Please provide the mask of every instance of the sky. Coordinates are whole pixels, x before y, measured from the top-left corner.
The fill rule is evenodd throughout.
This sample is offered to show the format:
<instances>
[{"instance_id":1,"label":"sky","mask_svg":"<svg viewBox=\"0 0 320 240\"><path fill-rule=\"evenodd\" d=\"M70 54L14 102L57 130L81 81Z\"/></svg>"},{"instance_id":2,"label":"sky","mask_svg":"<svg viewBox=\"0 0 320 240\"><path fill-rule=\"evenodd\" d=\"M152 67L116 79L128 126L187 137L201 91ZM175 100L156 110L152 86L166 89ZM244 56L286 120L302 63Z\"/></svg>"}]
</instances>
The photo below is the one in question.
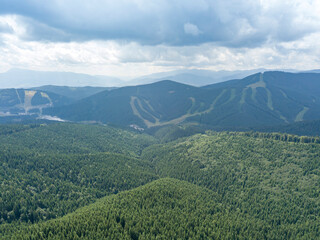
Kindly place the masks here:
<instances>
[{"instance_id":1,"label":"sky","mask_svg":"<svg viewBox=\"0 0 320 240\"><path fill-rule=\"evenodd\" d=\"M52 0L48 1L38 0L0 0L0 72L4 72L12 68L19 68L48 71L63 71L131 78L158 72L182 69L235 70L243 70L260 68L273 69L295 69L299 70L320 69L320 0L169 0Z\"/></svg>"}]
</instances>

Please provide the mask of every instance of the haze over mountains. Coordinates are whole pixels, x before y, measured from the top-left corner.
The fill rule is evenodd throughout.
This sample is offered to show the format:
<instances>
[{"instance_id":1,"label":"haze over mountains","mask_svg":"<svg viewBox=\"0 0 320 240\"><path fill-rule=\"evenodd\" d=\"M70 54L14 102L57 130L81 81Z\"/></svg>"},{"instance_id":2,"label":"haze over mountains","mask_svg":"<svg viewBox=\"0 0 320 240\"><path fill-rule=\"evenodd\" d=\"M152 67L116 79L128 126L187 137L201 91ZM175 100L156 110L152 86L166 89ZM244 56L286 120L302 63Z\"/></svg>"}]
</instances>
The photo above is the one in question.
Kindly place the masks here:
<instances>
[{"instance_id":1,"label":"haze over mountains","mask_svg":"<svg viewBox=\"0 0 320 240\"><path fill-rule=\"evenodd\" d=\"M38 71L14 68L6 72L0 74L0 89L11 88L31 88L49 85L61 86L78 87L90 86L95 87L114 87L138 85L151 83L163 80L170 80L195 86L202 86L229 80L234 79L240 79L255 73L266 71L266 69L262 69L231 71L215 71L194 69L188 70L178 70L174 71L157 73L136 78L123 80L116 77L91 75L78 73L66 72L42 71ZM292 70L286 70L291 72Z\"/></svg>"},{"instance_id":2,"label":"haze over mountains","mask_svg":"<svg viewBox=\"0 0 320 240\"><path fill-rule=\"evenodd\" d=\"M46 85L67 86L75 87L94 86L104 87L117 86L121 85L121 80L117 78L113 77L103 76L95 76L86 74L82 74L69 72L63 72L37 71L21 69L16 68L0 74L0 89L9 88L27 88L38 87Z\"/></svg>"},{"instance_id":3,"label":"haze over mountains","mask_svg":"<svg viewBox=\"0 0 320 240\"><path fill-rule=\"evenodd\" d=\"M203 86L207 85L221 82L233 79L240 79L255 73L266 71L266 69L261 69L230 71L216 71L193 69L188 70L179 70L167 72L153 74L144 76L134 79L129 82L130 85L138 85L152 83L163 80L169 80L194 86Z\"/></svg>"}]
</instances>

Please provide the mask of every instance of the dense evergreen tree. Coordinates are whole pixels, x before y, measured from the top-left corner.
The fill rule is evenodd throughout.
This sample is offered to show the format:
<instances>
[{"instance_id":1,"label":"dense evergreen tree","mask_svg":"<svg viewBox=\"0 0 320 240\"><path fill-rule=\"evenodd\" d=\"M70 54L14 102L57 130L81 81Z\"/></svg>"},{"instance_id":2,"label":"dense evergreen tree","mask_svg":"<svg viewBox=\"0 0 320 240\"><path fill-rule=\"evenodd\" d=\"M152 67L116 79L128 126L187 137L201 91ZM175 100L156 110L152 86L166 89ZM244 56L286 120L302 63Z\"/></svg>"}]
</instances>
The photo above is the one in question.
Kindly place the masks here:
<instances>
[{"instance_id":1,"label":"dense evergreen tree","mask_svg":"<svg viewBox=\"0 0 320 240\"><path fill-rule=\"evenodd\" d=\"M65 123L57 123L53 124L38 124L23 126L25 125L0 125L0 134L2 133L0 140L0 150L4 149L14 149L14 151L28 152L29 151L40 153L62 153L66 154L73 153L79 154L82 153L107 152L122 153L131 156L135 156L139 155L143 148L156 142L155 139L150 136L143 134L139 134L108 126Z\"/></svg>"},{"instance_id":2,"label":"dense evergreen tree","mask_svg":"<svg viewBox=\"0 0 320 240\"><path fill-rule=\"evenodd\" d=\"M150 163L141 161L136 157L143 147L153 142L153 138L109 127L71 124L54 124L52 125L5 125L0 128L0 223L23 222L35 222L62 216L103 196L136 187L151 181L156 178Z\"/></svg>"},{"instance_id":3,"label":"dense evergreen tree","mask_svg":"<svg viewBox=\"0 0 320 240\"><path fill-rule=\"evenodd\" d=\"M199 187L189 183L172 179L160 179L145 186L113 196L106 197L87 207L82 208L60 219L46 222L32 226L28 228L20 227L9 239L130 239L228 239L236 237L238 239L263 239L273 235L268 232L273 230L265 226L262 221L255 221L249 217L245 219L237 212L230 213L228 208L220 203L216 194L204 188Z\"/></svg>"},{"instance_id":4,"label":"dense evergreen tree","mask_svg":"<svg viewBox=\"0 0 320 240\"><path fill-rule=\"evenodd\" d=\"M156 172L162 177L171 177L191 182L208 188L216 192L222 197L224 202L232 205L232 210L241 212L245 216L250 216L263 221L268 225L279 232L284 231L293 235L298 233L292 230L293 226L303 235L312 232L319 237L319 231L310 230L320 228L320 163L319 159L320 153L320 146L308 140L313 139L283 134L234 133L216 133L210 132L206 134L201 134L162 145L151 146L144 151L142 157L155 165ZM292 141L284 140L289 137Z\"/></svg>"},{"instance_id":5,"label":"dense evergreen tree","mask_svg":"<svg viewBox=\"0 0 320 240\"><path fill-rule=\"evenodd\" d=\"M0 127L0 239L259 239L320 239L320 149L319 138L276 133L238 132L225 132L217 133L210 131L162 144L177 135L188 136L188 128L170 127L155 134L161 141L149 136L106 126L99 126L66 123L47 125L8 125Z\"/></svg>"}]
</instances>

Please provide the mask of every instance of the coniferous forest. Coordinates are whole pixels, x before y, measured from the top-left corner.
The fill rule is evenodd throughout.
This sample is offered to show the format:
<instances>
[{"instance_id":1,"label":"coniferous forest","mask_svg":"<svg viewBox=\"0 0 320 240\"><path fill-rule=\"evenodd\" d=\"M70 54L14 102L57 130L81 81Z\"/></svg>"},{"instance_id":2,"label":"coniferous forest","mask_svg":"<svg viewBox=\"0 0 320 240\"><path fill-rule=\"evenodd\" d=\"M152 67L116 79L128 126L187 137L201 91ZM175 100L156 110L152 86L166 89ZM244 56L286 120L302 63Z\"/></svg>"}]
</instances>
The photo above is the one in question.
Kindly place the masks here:
<instances>
[{"instance_id":1,"label":"coniferous forest","mask_svg":"<svg viewBox=\"0 0 320 240\"><path fill-rule=\"evenodd\" d=\"M126 130L109 126L65 123L41 124L4 125L0 126L0 160L0 239L7 239L316 239L320 238L320 147L319 138L280 133L198 131L191 127L164 127L148 134Z\"/></svg>"}]
</instances>

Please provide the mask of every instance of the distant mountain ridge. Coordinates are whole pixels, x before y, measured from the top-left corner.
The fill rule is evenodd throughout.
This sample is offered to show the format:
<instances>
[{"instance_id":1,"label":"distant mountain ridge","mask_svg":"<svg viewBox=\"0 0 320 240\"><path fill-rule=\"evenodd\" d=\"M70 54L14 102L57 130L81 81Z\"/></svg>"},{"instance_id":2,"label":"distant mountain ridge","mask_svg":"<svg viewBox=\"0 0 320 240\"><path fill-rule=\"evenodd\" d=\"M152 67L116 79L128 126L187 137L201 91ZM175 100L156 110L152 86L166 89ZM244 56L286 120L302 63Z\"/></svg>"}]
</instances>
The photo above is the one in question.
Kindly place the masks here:
<instances>
[{"instance_id":1,"label":"distant mountain ridge","mask_svg":"<svg viewBox=\"0 0 320 240\"><path fill-rule=\"evenodd\" d=\"M145 85L119 88L112 91L104 91L67 106L52 108L45 111L48 114L72 121L94 121L104 123L110 123L127 126L133 124L145 128L184 123L206 124L212 126L237 127L245 127L275 125L290 123L306 120L320 119L320 74L310 73L264 72L255 74L239 80L229 81L200 88L167 80Z\"/></svg>"},{"instance_id":2,"label":"distant mountain ridge","mask_svg":"<svg viewBox=\"0 0 320 240\"><path fill-rule=\"evenodd\" d=\"M111 87L89 87L91 86L83 87L75 87L63 86L45 85L47 86L36 87L31 89L37 90L50 92L70 98L74 100L79 100L90 96L103 91L106 90L111 90L115 88Z\"/></svg>"},{"instance_id":3,"label":"distant mountain ridge","mask_svg":"<svg viewBox=\"0 0 320 240\"><path fill-rule=\"evenodd\" d=\"M0 73L0 89L11 88L27 88L38 87L46 85L66 86L77 87L91 86L108 87L112 87L122 85L122 81L118 78L105 76L96 76L85 74L66 72L37 71L21 69L12 69L4 73Z\"/></svg>"},{"instance_id":4,"label":"distant mountain ridge","mask_svg":"<svg viewBox=\"0 0 320 240\"><path fill-rule=\"evenodd\" d=\"M226 81L233 79L240 79L256 73L266 71L266 69L241 70L235 71L218 71L195 69L191 69L187 70L180 70L167 72L157 73L140 77L128 82L129 85L137 85L154 83L159 81L166 80L171 80L176 82L190 85L195 86L204 86L209 84L213 84Z\"/></svg>"}]
</instances>

